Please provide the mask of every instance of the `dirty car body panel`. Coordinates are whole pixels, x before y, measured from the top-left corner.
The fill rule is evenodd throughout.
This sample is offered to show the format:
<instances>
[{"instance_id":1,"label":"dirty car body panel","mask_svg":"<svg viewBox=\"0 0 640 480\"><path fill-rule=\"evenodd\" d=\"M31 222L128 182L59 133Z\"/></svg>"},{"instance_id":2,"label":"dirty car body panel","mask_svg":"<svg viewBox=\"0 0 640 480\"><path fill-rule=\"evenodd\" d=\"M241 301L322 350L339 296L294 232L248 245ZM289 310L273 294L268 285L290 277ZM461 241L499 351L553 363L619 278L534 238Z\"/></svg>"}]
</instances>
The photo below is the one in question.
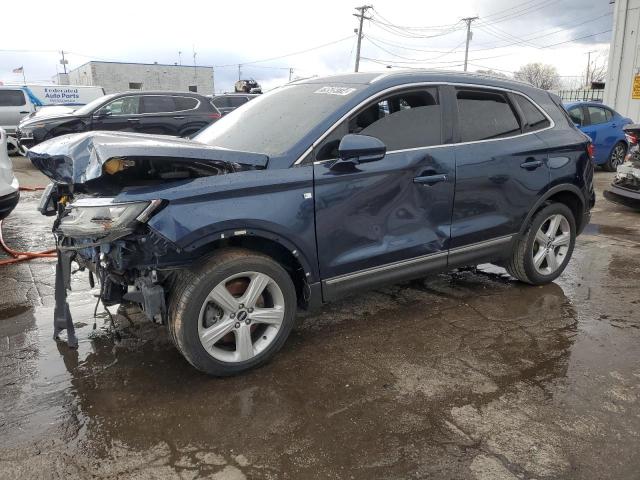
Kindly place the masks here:
<instances>
[{"instance_id":1,"label":"dirty car body panel","mask_svg":"<svg viewBox=\"0 0 640 480\"><path fill-rule=\"evenodd\" d=\"M616 175L611 185L604 192L604 196L611 201L640 211L640 148L638 142L640 135L640 125L636 124L630 124L625 126L625 131L630 144L630 149L625 162L621 165L617 167Z\"/></svg>"},{"instance_id":2,"label":"dirty car body panel","mask_svg":"<svg viewBox=\"0 0 640 480\"><path fill-rule=\"evenodd\" d=\"M172 295L184 285L185 272L200 272L229 248L259 255L256 262L270 261L285 270L295 290L297 307L312 308L355 291L456 266L484 262L506 262L527 235L527 226L538 220L535 214L557 202L569 208L579 234L593 205L592 166L587 150L588 138L578 131L549 94L525 84L476 75L424 72L386 74L354 74L294 82L255 99L221 119L190 140L150 135L97 131L63 136L35 146L29 153L30 160L55 182L41 203L43 214L57 215L54 228L59 250L56 308L56 333L73 327L64 298L72 260L99 277L103 302L108 306L131 300L142 305L149 319L170 323ZM273 279L280 274L265 267L272 274L261 299L276 306L287 296ZM480 114L469 113L467 99L480 111L490 106L497 117L479 128ZM246 318L249 326L251 312L241 303L238 311L221 319ZM489 130L499 128L500 115L509 115L509 127L497 135ZM253 353L258 358L262 340L256 337ZM211 318L207 300L199 315ZM198 368L209 371L189 355L184 354ZM240 336L241 322L236 322L234 335ZM528 108L542 118L532 121ZM251 279L262 274L247 272Z\"/></svg>"}]
</instances>

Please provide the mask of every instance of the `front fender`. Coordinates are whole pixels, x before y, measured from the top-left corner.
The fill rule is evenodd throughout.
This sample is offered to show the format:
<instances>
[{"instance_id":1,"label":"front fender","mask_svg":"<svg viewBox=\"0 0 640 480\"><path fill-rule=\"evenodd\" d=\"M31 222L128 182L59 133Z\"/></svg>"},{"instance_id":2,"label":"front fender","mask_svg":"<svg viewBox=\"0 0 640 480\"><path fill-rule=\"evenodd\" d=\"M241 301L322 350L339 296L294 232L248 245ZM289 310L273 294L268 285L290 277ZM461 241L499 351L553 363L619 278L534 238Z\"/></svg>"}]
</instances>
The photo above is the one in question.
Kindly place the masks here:
<instances>
[{"instance_id":1,"label":"front fender","mask_svg":"<svg viewBox=\"0 0 640 480\"><path fill-rule=\"evenodd\" d=\"M186 252L192 251L204 245L229 236L254 235L273 240L281 244L297 257L314 282L318 276L316 250L313 190L313 171L311 167L269 170L253 170L203 178L178 185L159 187L148 187L122 192L117 198L118 202L157 198L167 201L167 205L147 222L151 228Z\"/></svg>"}]
</instances>

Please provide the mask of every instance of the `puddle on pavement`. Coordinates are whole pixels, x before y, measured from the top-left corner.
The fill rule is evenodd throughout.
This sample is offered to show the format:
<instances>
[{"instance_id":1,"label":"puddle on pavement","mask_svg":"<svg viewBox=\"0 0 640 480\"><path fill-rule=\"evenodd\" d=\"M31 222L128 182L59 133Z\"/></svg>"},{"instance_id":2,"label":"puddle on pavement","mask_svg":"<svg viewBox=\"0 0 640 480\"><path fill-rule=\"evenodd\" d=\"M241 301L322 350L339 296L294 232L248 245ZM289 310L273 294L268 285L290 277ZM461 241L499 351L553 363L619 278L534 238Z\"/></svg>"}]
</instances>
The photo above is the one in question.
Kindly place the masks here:
<instances>
[{"instance_id":1,"label":"puddle on pavement","mask_svg":"<svg viewBox=\"0 0 640 480\"><path fill-rule=\"evenodd\" d=\"M636 229L618 226L608 225L602 225L591 223L585 227L583 234L597 235L595 234L610 235L638 235L638 230Z\"/></svg>"},{"instance_id":2,"label":"puddle on pavement","mask_svg":"<svg viewBox=\"0 0 640 480\"><path fill-rule=\"evenodd\" d=\"M553 444L559 450L526 468L540 476L567 473L564 449L586 444L579 423L595 424L600 432L612 427L607 448L624 450L633 429L640 430L639 416L620 418L621 409L631 409L640 370L637 327L640 322L627 307L637 288L622 288L632 263L622 261L620 251L597 256L580 249L562 281L535 288L512 281L500 268L489 265L381 289L328 306L320 315L302 315L284 348L270 364L238 377L219 379L206 377L193 369L175 350L163 327L133 316L133 324L117 315L118 336L99 317L97 330L92 330L94 301L91 293L77 288L69 297L80 343L77 351L52 340L52 308L6 310L0 328L0 458L13 458L8 465L20 475L62 454L98 474L117 475L158 465L172 472L234 472L251 477L290 472L292 477L343 475L345 466L356 478L401 477L419 467L428 473L436 461L449 472L461 467L457 457L471 460L478 445L488 440L509 462L526 464L530 445ZM619 287L619 299L611 306L606 288ZM536 418L534 426L524 422L521 410Z\"/></svg>"}]
</instances>

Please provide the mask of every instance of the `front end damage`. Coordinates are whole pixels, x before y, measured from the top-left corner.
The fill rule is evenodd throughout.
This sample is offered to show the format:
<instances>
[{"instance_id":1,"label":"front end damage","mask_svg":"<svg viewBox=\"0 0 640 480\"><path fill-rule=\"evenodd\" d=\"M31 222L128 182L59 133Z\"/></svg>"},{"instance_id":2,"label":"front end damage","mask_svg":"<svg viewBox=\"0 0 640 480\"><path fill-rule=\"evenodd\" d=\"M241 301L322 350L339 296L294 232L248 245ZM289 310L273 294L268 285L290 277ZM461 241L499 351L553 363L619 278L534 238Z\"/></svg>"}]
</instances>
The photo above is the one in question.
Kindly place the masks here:
<instances>
[{"instance_id":1,"label":"front end damage","mask_svg":"<svg viewBox=\"0 0 640 480\"><path fill-rule=\"evenodd\" d=\"M42 143L29 152L31 162L54 181L44 192L39 208L42 214L56 217L53 228L58 256L56 271L54 334L56 339L63 330L67 330L67 343L72 347L78 346L72 319L66 298L72 273L76 271L87 272L92 288L96 278L100 287L99 300L106 306L132 302L138 304L150 320L165 323L167 311L167 296L177 275L203 253L197 249L186 252L148 225L148 220L169 204L163 197L163 191L208 176L225 175L244 170L265 168L268 159L264 155L215 149L191 141L167 137L101 132L90 132L61 137ZM132 190L148 192L147 199L131 201L122 198L123 194Z\"/></svg>"},{"instance_id":2,"label":"front end damage","mask_svg":"<svg viewBox=\"0 0 640 480\"><path fill-rule=\"evenodd\" d=\"M623 164L617 167L616 175L609 188L604 191L604 197L613 202L635 209L640 210L640 148L638 144L640 137L640 125L626 125L624 129L628 141L630 145L629 151Z\"/></svg>"}]
</instances>

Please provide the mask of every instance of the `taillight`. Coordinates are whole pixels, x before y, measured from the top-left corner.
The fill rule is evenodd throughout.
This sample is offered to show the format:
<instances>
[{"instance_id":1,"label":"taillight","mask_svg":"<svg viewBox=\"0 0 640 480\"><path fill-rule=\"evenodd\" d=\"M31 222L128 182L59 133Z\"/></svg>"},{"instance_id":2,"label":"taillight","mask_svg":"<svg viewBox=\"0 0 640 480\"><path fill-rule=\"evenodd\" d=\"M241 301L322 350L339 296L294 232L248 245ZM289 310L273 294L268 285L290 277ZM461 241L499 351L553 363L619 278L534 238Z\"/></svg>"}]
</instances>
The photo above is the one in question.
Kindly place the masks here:
<instances>
[{"instance_id":1,"label":"taillight","mask_svg":"<svg viewBox=\"0 0 640 480\"><path fill-rule=\"evenodd\" d=\"M208 117L214 119L220 119L222 115L219 113L211 113L213 114L209 114Z\"/></svg>"},{"instance_id":2,"label":"taillight","mask_svg":"<svg viewBox=\"0 0 640 480\"><path fill-rule=\"evenodd\" d=\"M625 138L626 136L627 142L631 145L629 146L636 145L638 142L638 138L637 134L631 133L625 133Z\"/></svg>"},{"instance_id":3,"label":"taillight","mask_svg":"<svg viewBox=\"0 0 640 480\"><path fill-rule=\"evenodd\" d=\"M588 143L587 148L587 152L589 156L592 160L595 158L595 148L593 143Z\"/></svg>"}]
</instances>

